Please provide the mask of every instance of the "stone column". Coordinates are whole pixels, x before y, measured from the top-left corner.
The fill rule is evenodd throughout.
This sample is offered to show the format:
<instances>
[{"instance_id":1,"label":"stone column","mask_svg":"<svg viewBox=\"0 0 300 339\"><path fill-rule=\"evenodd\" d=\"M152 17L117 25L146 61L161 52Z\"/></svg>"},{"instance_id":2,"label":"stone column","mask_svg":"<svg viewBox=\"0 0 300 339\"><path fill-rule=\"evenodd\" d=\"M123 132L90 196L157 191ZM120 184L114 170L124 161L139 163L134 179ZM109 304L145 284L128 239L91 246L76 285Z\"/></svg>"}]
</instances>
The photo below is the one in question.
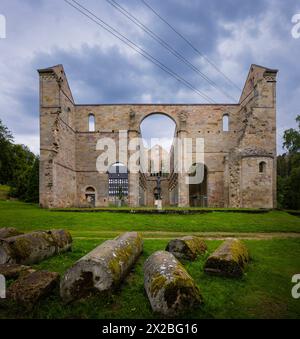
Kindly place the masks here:
<instances>
[{"instance_id":1,"label":"stone column","mask_svg":"<svg viewBox=\"0 0 300 339\"><path fill-rule=\"evenodd\" d=\"M181 174L179 174L178 181L178 207L189 207L189 186L186 184L185 179L185 174L183 173Z\"/></svg>"},{"instance_id":2,"label":"stone column","mask_svg":"<svg viewBox=\"0 0 300 339\"><path fill-rule=\"evenodd\" d=\"M128 203L130 207L138 207L139 205L139 173L135 174L136 173L129 173L128 179L129 181L128 185L129 185L128 199Z\"/></svg>"},{"instance_id":3,"label":"stone column","mask_svg":"<svg viewBox=\"0 0 300 339\"><path fill-rule=\"evenodd\" d=\"M179 130L177 134L178 140L181 145L181 146L178 151L181 164L178 163L179 167L178 168L178 207L189 207L189 186L186 182L186 179L188 175L187 171L184 167L184 162L185 156L183 146L183 141L186 137L187 139L187 134L186 130Z\"/></svg>"},{"instance_id":4,"label":"stone column","mask_svg":"<svg viewBox=\"0 0 300 339\"><path fill-rule=\"evenodd\" d=\"M229 162L228 155L227 155L225 156L224 157L224 172L223 176L224 180L224 207L227 208L229 207L229 182L230 178L229 169Z\"/></svg>"},{"instance_id":5,"label":"stone column","mask_svg":"<svg viewBox=\"0 0 300 339\"><path fill-rule=\"evenodd\" d=\"M137 150L128 150L128 162L129 166L128 171L129 169L128 178L128 203L130 207L138 207L139 205L139 196L140 192L139 187L140 183L139 181L140 177L140 173L139 172L137 173L131 168L130 163L130 159L133 154L137 152ZM129 142L135 138L139 138L139 132L136 130L130 130L128 133Z\"/></svg>"}]
</instances>

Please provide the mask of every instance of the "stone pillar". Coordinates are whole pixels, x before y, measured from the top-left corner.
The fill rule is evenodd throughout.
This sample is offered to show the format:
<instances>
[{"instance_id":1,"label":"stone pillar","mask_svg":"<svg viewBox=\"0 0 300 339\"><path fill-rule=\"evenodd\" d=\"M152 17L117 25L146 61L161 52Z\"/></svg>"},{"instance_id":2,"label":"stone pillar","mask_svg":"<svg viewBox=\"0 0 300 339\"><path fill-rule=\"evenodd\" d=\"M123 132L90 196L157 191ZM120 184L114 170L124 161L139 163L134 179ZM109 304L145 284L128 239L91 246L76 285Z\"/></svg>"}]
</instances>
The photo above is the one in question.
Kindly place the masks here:
<instances>
[{"instance_id":1,"label":"stone pillar","mask_svg":"<svg viewBox=\"0 0 300 339\"><path fill-rule=\"evenodd\" d=\"M129 173L128 178L129 191L128 194L128 203L130 207L138 207L139 205L139 178L140 174L138 173Z\"/></svg>"},{"instance_id":2,"label":"stone pillar","mask_svg":"<svg viewBox=\"0 0 300 339\"><path fill-rule=\"evenodd\" d=\"M227 155L225 156L224 157L224 172L223 176L224 180L224 207L227 208L229 207L229 182L230 178L229 169L229 162L228 155Z\"/></svg>"},{"instance_id":3,"label":"stone pillar","mask_svg":"<svg viewBox=\"0 0 300 339\"><path fill-rule=\"evenodd\" d=\"M186 183L185 178L186 178L186 174L184 173L182 173L178 175L178 207L189 207L189 187Z\"/></svg>"},{"instance_id":4,"label":"stone pillar","mask_svg":"<svg viewBox=\"0 0 300 339\"><path fill-rule=\"evenodd\" d=\"M185 158L184 149L183 144L184 146L184 139L187 138L187 131L184 129L182 129L178 131L177 135L179 143L178 152L179 158L181 163L178 163L178 207L189 207L189 186L186 182L186 179L188 175L187 171L184 167L184 162Z\"/></svg>"},{"instance_id":5,"label":"stone pillar","mask_svg":"<svg viewBox=\"0 0 300 339\"><path fill-rule=\"evenodd\" d=\"M133 150L132 147L134 145L130 145L130 143L133 139L138 138L139 138L139 132L136 130L130 130L128 133L129 142L128 157L128 171L129 169L128 178L128 203L130 207L138 207L139 205L139 196L140 192L139 188L140 182L140 172L136 173L132 167L130 163L130 161L131 157L139 150Z\"/></svg>"}]
</instances>

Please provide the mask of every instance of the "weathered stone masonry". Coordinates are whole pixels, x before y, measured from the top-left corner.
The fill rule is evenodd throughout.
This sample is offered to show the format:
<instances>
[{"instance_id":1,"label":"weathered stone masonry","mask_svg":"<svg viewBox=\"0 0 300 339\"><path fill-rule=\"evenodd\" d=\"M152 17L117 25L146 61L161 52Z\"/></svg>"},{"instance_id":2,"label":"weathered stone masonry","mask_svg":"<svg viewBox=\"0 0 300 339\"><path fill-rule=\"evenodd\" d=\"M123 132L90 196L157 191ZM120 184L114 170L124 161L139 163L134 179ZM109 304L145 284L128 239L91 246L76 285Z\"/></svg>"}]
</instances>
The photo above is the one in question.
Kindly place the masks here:
<instances>
[{"instance_id":1,"label":"weathered stone masonry","mask_svg":"<svg viewBox=\"0 0 300 339\"><path fill-rule=\"evenodd\" d=\"M96 142L103 137L110 137L118 142L119 130L128 130L129 139L140 136L140 124L144 118L153 113L162 113L173 119L176 124L176 136L194 138L204 137L205 141L206 191L207 207L218 207L273 208L276 204L276 81L277 71L255 65L251 66L239 103L235 104L199 104L165 105L159 104L79 105L75 104L62 64L50 68L39 70L40 82L40 203L42 207L83 207L88 205L86 198L86 189L92 187L95 192L95 206L109 206L108 174L96 172L96 160L100 153L96 149ZM164 205L172 205L187 206L191 205L190 188L185 183L184 175L172 173L163 180L162 192ZM153 180L149 180L140 174L128 173L129 187L128 202L129 206L152 205ZM96 132L89 132L88 117L92 113L95 117ZM229 132L222 130L223 115L229 116Z\"/></svg>"}]
</instances>

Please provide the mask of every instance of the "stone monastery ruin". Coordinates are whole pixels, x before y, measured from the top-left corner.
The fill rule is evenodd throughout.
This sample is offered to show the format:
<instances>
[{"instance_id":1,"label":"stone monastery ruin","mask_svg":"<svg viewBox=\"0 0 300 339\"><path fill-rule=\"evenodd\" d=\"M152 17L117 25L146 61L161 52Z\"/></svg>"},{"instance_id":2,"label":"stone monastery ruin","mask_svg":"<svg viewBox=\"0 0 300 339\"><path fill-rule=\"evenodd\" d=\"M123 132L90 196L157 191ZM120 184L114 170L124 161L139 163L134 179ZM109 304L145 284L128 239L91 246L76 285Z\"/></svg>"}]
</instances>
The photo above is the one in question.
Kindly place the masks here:
<instances>
[{"instance_id":1,"label":"stone monastery ruin","mask_svg":"<svg viewBox=\"0 0 300 339\"><path fill-rule=\"evenodd\" d=\"M52 67L39 70L40 88L40 206L47 208L72 207L99 207L112 205L122 192L122 200L131 207L144 206L154 206L158 175L160 178L161 198L164 206L195 207L270 208L276 207L276 81L277 71L256 65L251 66L239 103L229 104L117 104L79 105L75 103L62 64ZM100 152L96 150L97 141L101 138L111 138L118 144L120 131L126 131L129 141L140 136L140 125L145 118L156 113L164 114L172 119L176 125L175 138L201 138L205 139L204 162L204 180L198 184L186 184L186 173L176 173L173 166L168 173L134 173L127 170L125 166L114 166L114 171L99 173L96 168L96 162Z\"/></svg>"}]
</instances>

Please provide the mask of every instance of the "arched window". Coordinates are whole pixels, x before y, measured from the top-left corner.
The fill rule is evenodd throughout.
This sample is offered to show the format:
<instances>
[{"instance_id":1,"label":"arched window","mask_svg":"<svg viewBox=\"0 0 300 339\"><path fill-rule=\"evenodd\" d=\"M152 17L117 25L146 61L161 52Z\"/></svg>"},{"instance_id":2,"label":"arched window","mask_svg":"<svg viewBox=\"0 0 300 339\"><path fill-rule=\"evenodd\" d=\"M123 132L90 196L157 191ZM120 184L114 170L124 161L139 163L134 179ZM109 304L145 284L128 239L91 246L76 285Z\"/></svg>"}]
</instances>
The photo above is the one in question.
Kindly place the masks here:
<instances>
[{"instance_id":1,"label":"arched window","mask_svg":"<svg viewBox=\"0 0 300 339\"><path fill-rule=\"evenodd\" d=\"M262 161L264 162L260 162L259 165L259 173L265 173L266 171L266 162Z\"/></svg>"},{"instance_id":2,"label":"arched window","mask_svg":"<svg viewBox=\"0 0 300 339\"><path fill-rule=\"evenodd\" d=\"M229 116L228 114L224 114L223 117L222 124L223 124L222 126L223 132L229 132Z\"/></svg>"},{"instance_id":3,"label":"arched window","mask_svg":"<svg viewBox=\"0 0 300 339\"><path fill-rule=\"evenodd\" d=\"M95 132L95 118L94 114L90 113L88 117L89 131L90 132Z\"/></svg>"}]
</instances>

